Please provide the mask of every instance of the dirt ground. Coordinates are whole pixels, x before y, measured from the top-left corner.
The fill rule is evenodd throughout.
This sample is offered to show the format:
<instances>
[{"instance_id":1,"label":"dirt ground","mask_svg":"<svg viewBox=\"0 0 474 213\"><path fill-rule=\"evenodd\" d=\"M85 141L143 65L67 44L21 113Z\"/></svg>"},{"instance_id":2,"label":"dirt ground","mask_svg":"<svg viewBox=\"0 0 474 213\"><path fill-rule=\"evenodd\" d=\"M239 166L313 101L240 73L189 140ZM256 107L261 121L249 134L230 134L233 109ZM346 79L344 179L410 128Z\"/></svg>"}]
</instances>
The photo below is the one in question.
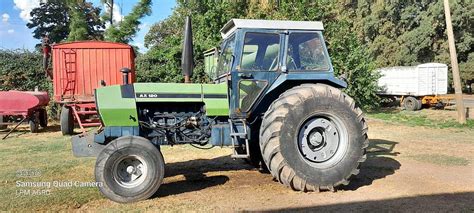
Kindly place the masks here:
<instances>
[{"instance_id":1,"label":"dirt ground","mask_svg":"<svg viewBox=\"0 0 474 213\"><path fill-rule=\"evenodd\" d=\"M369 130L370 144L367 161L362 165L360 173L348 186L340 188L335 192L306 193L293 191L273 180L270 174L260 172L247 164L242 160L234 160L229 157L231 150L226 148L214 148L210 150L200 150L187 146L162 147L166 163L166 173L164 182L152 199L132 204L120 204L112 202L100 195L96 188L61 190L49 197L25 197L20 200L10 198L16 189L12 182L15 168L41 168L45 164L57 163L48 166L40 180L59 179L92 180L94 159L75 159L70 152L69 137L63 137L58 130L35 134L17 134L1 143L0 158L2 164L0 196L12 204L2 205L6 210L21 209L23 205L33 206L38 210L71 210L88 211L103 210L107 211L120 210L171 211L201 212L206 211L301 211L305 212L322 211L336 212L345 211L422 211L447 212L455 211L474 212L474 130L465 128L452 128L440 129L428 127L415 127L385 122L381 120L369 119ZM437 115L443 117L451 117L452 112Z\"/></svg>"},{"instance_id":2,"label":"dirt ground","mask_svg":"<svg viewBox=\"0 0 474 213\"><path fill-rule=\"evenodd\" d=\"M154 198L134 204L116 204L106 199L96 200L81 206L79 210L114 209L142 209L150 211L189 211L285 211L289 210L302 211L434 211L474 211L474 134L473 130L435 129L389 124L375 120L370 120L370 141L369 156L360 173L349 185L334 192L309 193L295 192L272 180L272 176L254 169L240 160L233 160L228 157L230 150L217 148L208 151L194 150L190 147L172 147L164 150L166 164L166 177L163 184Z\"/></svg>"}]
</instances>

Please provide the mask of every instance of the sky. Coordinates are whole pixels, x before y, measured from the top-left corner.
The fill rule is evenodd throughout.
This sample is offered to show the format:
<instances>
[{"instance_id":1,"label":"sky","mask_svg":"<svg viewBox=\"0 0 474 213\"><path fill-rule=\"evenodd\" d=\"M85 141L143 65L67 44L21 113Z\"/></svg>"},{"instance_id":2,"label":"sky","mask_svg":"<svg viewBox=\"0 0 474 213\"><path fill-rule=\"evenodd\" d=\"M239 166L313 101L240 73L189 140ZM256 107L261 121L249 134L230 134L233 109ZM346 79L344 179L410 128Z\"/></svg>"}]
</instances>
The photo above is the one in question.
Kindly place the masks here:
<instances>
[{"instance_id":1,"label":"sky","mask_svg":"<svg viewBox=\"0 0 474 213\"><path fill-rule=\"evenodd\" d=\"M32 36L33 29L27 29L26 24L30 17L29 13L33 8L38 7L41 0L0 0L0 49L26 49L33 50L35 45L40 42ZM140 29L131 44L139 47L141 52L146 51L144 44L144 37L153 24L162 20L171 15L172 11L176 4L175 0L153 0L152 13L150 16L144 17L141 21ZM129 13L138 0L115 0L114 13L114 20L118 21ZM104 9L103 5L100 4L100 0L86 0L93 3L94 6L99 6Z\"/></svg>"}]
</instances>

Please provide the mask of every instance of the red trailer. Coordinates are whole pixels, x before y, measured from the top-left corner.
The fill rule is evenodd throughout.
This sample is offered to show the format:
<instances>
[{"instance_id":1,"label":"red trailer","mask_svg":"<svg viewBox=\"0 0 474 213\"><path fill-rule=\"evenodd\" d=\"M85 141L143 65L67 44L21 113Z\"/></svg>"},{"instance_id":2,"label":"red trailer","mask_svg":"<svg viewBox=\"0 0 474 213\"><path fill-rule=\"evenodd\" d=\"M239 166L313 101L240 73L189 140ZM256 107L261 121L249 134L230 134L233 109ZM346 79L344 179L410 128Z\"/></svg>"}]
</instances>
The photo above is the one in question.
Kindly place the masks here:
<instances>
[{"instance_id":1,"label":"red trailer","mask_svg":"<svg viewBox=\"0 0 474 213\"><path fill-rule=\"evenodd\" d=\"M16 125L1 139L4 139L22 123L27 120L30 126L30 131L33 133L37 132L39 126L43 127L43 128L47 126L48 119L47 118L47 112L45 108L49 102L49 97L47 92L25 91L18 91L13 90L9 91L0 91L0 128L5 128L9 125Z\"/></svg>"},{"instance_id":2,"label":"red trailer","mask_svg":"<svg viewBox=\"0 0 474 213\"><path fill-rule=\"evenodd\" d=\"M134 62L135 56L133 48L127 44L99 41L80 41L53 45L52 52L54 98L55 102L62 104L60 121L62 134L73 134L74 122L78 123L79 126L84 133L84 127L97 126L101 125L97 115L94 96L94 89L103 85L114 85L122 83L122 73L118 71L125 66L131 70L129 78L133 83L135 80Z\"/></svg>"}]
</instances>

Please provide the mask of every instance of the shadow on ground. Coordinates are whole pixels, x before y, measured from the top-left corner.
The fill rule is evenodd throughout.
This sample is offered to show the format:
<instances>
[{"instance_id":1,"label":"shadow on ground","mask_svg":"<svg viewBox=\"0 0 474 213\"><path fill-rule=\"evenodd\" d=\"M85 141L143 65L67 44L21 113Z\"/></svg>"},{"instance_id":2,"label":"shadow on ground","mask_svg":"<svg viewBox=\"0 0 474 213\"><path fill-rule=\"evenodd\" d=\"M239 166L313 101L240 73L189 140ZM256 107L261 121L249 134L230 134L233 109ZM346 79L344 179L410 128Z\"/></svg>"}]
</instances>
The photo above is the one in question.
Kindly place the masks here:
<instances>
[{"instance_id":1,"label":"shadow on ground","mask_svg":"<svg viewBox=\"0 0 474 213\"><path fill-rule=\"evenodd\" d=\"M424 195L391 199L368 201L346 203L316 206L292 208L279 209L267 211L265 212L474 212L474 192L465 192L463 193L452 193L429 195Z\"/></svg>"},{"instance_id":2,"label":"shadow on ground","mask_svg":"<svg viewBox=\"0 0 474 213\"><path fill-rule=\"evenodd\" d=\"M11 132L6 139L11 138L17 138L23 135L31 133L27 122L23 122L23 124L16 129ZM58 125L52 125L44 128L43 127L39 127L38 133L43 133L56 132L60 131L60 126ZM0 138L3 138L11 129L15 127L15 125L9 125L7 129L1 129L0 132Z\"/></svg>"},{"instance_id":3,"label":"shadow on ground","mask_svg":"<svg viewBox=\"0 0 474 213\"><path fill-rule=\"evenodd\" d=\"M205 173L220 171L218 172L227 171L250 170L256 169L250 165L242 161L234 160L228 156L223 156L212 159L202 159L171 163L166 164L165 172L165 177L171 177L179 175L183 175L185 180L167 183L162 185L154 197L161 197L199 190L210 187L226 183L230 179L226 176L221 175L208 177ZM340 187L344 190L355 190L361 187L371 185L374 180L381 179L393 174L400 168L401 164L390 156L396 156L400 153L394 151L397 142L378 139L372 139L368 149L366 162L362 164L359 174L352 180L348 186Z\"/></svg>"},{"instance_id":4,"label":"shadow on ground","mask_svg":"<svg viewBox=\"0 0 474 213\"><path fill-rule=\"evenodd\" d=\"M250 165L238 160L234 160L229 156L222 156L211 159L203 159L191 160L182 162L168 163L165 166L165 177L171 177L179 175L183 175L186 179L184 180L166 183L162 184L157 192L153 197L153 198L179 194L187 192L196 191L226 183L229 179L229 177L222 175L208 176L205 174L209 172L224 171L253 170L255 168Z\"/></svg>"},{"instance_id":5,"label":"shadow on ground","mask_svg":"<svg viewBox=\"0 0 474 213\"><path fill-rule=\"evenodd\" d=\"M360 172L356 177L352 179L349 185L341 187L341 189L346 190L355 190L361 187L371 185L374 180L385 178L387 176L392 175L402 166L399 162L389 156L396 156L401 153L393 151L395 147L398 142L391 141L379 139L371 139L369 146L367 150L367 160L361 165Z\"/></svg>"}]
</instances>

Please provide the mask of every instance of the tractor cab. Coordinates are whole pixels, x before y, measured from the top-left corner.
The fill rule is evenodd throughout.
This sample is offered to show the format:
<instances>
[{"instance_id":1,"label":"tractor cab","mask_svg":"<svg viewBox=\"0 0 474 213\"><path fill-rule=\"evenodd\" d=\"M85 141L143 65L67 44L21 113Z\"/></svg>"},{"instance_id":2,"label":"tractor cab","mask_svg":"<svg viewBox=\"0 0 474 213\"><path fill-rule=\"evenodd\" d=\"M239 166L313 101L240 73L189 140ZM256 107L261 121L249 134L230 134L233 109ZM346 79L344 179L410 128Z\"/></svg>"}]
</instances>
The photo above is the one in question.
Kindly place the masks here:
<instances>
[{"instance_id":1,"label":"tractor cab","mask_svg":"<svg viewBox=\"0 0 474 213\"><path fill-rule=\"evenodd\" d=\"M263 113L266 107L259 109L259 105L265 96L281 86L286 87L290 84L299 84L303 81L310 81L316 79L320 79L338 87L345 87L346 83L334 77L333 69L322 34L324 29L322 22L315 22L256 20L232 19L220 30L223 40L220 47L205 52L206 70L215 83L228 83L229 89L229 98L230 116L237 118L248 118L252 112Z\"/></svg>"}]
</instances>

